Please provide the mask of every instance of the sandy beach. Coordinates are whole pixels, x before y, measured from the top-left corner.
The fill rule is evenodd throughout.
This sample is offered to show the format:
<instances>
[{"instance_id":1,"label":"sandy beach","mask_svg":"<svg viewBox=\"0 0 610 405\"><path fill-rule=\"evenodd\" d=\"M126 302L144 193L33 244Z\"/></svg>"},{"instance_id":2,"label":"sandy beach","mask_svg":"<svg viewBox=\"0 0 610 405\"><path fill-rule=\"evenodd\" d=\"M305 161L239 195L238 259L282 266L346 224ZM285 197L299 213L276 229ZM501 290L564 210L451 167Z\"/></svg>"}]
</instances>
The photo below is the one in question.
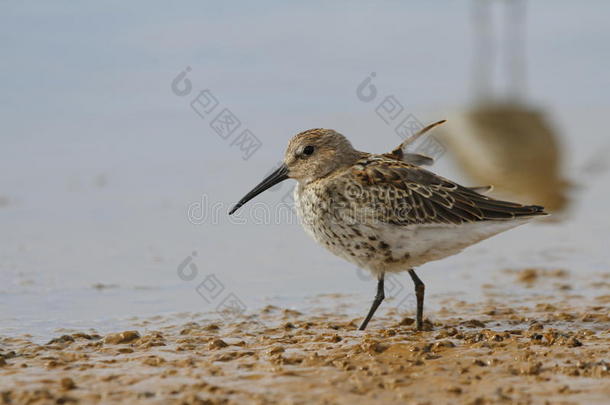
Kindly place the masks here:
<instances>
[{"instance_id":1,"label":"sandy beach","mask_svg":"<svg viewBox=\"0 0 610 405\"><path fill-rule=\"evenodd\" d=\"M525 288L541 284L554 284L557 294L526 299L508 296L499 286L483 286L484 301L470 304L453 298L442 300L440 309L427 314L426 332L413 331L413 319L391 307L371 323L370 331L356 331L360 318L347 315L341 310L355 304L343 296L317 297L320 307L307 313L270 305L257 312L225 321L203 319L181 324L155 325L160 319L144 320L134 325L134 329L103 335L90 331L58 336L45 344L35 344L26 336L0 339L0 404L105 403L212 404L370 404L375 403L398 404L605 404L610 396L610 296L603 294L610 285L610 273L601 273L588 283L597 294L587 298L570 289L571 275L567 272L524 269L504 272L506 279Z\"/></svg>"}]
</instances>

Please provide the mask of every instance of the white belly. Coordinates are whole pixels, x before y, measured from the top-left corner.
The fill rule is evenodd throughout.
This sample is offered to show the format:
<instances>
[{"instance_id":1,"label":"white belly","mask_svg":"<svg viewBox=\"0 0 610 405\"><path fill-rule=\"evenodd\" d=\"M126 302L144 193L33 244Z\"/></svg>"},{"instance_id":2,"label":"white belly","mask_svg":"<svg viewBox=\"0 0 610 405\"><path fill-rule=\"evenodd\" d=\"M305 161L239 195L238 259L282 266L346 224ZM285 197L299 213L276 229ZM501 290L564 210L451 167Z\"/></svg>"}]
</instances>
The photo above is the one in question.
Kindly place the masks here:
<instances>
[{"instance_id":1,"label":"white belly","mask_svg":"<svg viewBox=\"0 0 610 405\"><path fill-rule=\"evenodd\" d=\"M404 270L421 265L427 262L441 259L458 253L465 248L497 234L525 223L530 219L521 219L508 221L487 221L455 225L440 224L436 225L417 225L400 227L389 225L378 229L380 237L390 245L393 257L398 258L403 257L406 259L399 263L391 263L382 270L391 272Z\"/></svg>"},{"instance_id":2,"label":"white belly","mask_svg":"<svg viewBox=\"0 0 610 405\"><path fill-rule=\"evenodd\" d=\"M305 196L298 185L295 189L295 202L297 213L306 232L333 253L362 268L367 269L374 273L404 271L431 261L438 260L453 255L478 242L502 232L528 222L530 218L501 221L483 221L458 225L438 224L404 226L382 223L347 223L331 215L328 211L321 208L323 204L318 197L310 192Z\"/></svg>"}]
</instances>

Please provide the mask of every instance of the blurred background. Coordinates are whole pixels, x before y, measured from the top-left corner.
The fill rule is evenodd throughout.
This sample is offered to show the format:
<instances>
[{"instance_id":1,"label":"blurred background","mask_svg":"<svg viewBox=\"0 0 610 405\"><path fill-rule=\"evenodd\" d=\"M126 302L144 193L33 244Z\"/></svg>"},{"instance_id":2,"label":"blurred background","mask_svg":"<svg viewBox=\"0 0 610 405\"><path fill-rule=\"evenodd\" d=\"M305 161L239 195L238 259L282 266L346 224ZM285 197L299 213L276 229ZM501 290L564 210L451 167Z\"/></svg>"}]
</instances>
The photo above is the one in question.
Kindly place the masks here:
<instances>
[{"instance_id":1,"label":"blurred background","mask_svg":"<svg viewBox=\"0 0 610 405\"><path fill-rule=\"evenodd\" d=\"M587 275L608 271L610 256L607 250L610 140L606 135L606 119L610 111L609 80L610 3L599 0L582 4L572 1L501 1L383 2L185 2L169 5L159 2L1 2L0 12L0 333L42 336L71 328L96 328L103 331L144 317L214 312L221 301L206 301L200 293L210 279L248 311L267 304L301 308L308 297L324 294L351 294L358 314L367 309L376 283L312 242L291 215L277 215L277 207L290 202L291 181L262 195L236 219L225 215L229 208L278 164L291 135L313 127L333 128L346 135L358 149L380 153L392 150L413 128L446 118L450 121L433 133L436 144L420 146L438 160L431 170L467 185L495 184L494 195L547 206L554 214L549 221L524 226L467 249L463 254L424 266L420 272L433 308L444 295L478 300L481 285L497 283L503 269L533 267L562 268L583 276L579 293L587 294ZM410 291L410 280L404 275L396 278ZM515 294L537 294L529 289Z\"/></svg>"}]
</instances>

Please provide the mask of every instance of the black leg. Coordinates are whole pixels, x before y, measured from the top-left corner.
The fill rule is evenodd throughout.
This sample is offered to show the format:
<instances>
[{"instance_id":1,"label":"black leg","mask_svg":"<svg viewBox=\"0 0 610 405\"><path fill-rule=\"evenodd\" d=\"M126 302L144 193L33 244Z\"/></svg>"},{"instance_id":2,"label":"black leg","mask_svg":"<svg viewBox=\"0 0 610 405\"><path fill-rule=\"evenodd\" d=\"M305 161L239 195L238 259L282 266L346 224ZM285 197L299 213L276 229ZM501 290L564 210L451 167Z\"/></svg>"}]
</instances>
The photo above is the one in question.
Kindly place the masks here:
<instances>
[{"instance_id":1,"label":"black leg","mask_svg":"<svg viewBox=\"0 0 610 405\"><path fill-rule=\"evenodd\" d=\"M409 273L414 283L417 302L417 309L416 322L417 330L423 330L423 308L424 300L425 286L423 282L419 278L412 268L411 270L410 268Z\"/></svg>"},{"instance_id":2,"label":"black leg","mask_svg":"<svg viewBox=\"0 0 610 405\"><path fill-rule=\"evenodd\" d=\"M382 273L378 279L377 292L371 307L366 317L359 328L359 330L365 330L369 322L373 316L379 306L385 297L384 292L384 274Z\"/></svg>"}]
</instances>

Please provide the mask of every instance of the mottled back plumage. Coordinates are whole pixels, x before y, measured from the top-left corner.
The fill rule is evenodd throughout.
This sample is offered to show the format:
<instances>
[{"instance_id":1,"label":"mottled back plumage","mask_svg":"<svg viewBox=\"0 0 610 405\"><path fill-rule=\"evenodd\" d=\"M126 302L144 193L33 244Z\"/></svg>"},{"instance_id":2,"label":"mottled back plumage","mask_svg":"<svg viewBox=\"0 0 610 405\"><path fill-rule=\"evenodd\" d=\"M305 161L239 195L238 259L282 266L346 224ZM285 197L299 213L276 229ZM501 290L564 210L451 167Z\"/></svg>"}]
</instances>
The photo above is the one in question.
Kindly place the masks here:
<instances>
[{"instance_id":1,"label":"mottled back plumage","mask_svg":"<svg viewBox=\"0 0 610 405\"><path fill-rule=\"evenodd\" d=\"M381 155L369 155L359 160L348 170L333 178L333 184L326 185L337 193L342 189L350 190L351 185L352 195L345 199L352 210L366 209L378 213L377 217L385 222L397 225L424 224L461 224L470 222L494 220L508 220L523 216L544 215L543 208L535 205L527 206L515 203L493 199L412 164L393 160ZM355 191L353 184L359 184L359 192Z\"/></svg>"}]
</instances>

